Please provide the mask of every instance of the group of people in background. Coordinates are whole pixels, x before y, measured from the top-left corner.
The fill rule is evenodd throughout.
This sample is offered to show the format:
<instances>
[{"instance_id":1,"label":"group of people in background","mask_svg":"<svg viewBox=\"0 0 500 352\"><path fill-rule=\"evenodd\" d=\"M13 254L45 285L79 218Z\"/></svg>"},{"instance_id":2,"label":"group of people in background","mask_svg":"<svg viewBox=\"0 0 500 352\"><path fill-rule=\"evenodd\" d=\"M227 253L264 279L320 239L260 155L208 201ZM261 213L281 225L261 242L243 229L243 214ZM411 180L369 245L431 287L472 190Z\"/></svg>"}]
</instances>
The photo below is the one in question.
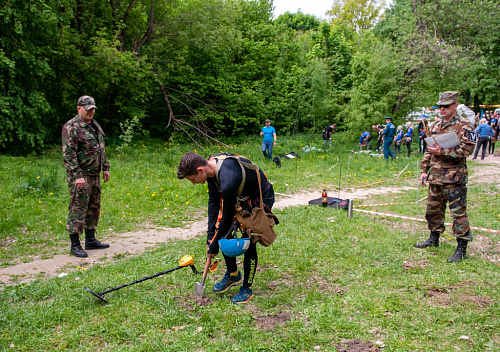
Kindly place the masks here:
<instances>
[{"instance_id":1,"label":"group of people in background","mask_svg":"<svg viewBox=\"0 0 500 352\"><path fill-rule=\"evenodd\" d=\"M376 151L378 152L382 150L384 154L384 159L394 158L401 153L401 145L403 144L407 146L408 157L411 153L411 143L413 142L414 130L411 122L407 122L405 125L406 129L406 134L402 125L400 125L396 128L392 121L392 117L385 117L386 122L385 126L381 124L377 125L372 125L372 129L378 133ZM371 134L366 131L362 133L360 140L360 149L364 148L369 149L369 142L367 144L365 140L369 141L371 139ZM393 144L394 148L394 152L390 149ZM382 145L384 149L380 149Z\"/></svg>"}]
</instances>

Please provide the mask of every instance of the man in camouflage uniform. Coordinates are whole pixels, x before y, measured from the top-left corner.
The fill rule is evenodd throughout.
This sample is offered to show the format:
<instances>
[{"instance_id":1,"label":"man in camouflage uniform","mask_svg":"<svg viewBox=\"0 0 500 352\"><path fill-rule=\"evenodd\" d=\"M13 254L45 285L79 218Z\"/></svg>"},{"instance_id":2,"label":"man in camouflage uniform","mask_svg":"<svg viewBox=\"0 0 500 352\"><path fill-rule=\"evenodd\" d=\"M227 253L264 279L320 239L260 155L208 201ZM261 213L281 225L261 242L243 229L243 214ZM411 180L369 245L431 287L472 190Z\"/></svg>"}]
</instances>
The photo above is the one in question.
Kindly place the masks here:
<instances>
[{"instance_id":1,"label":"man in camouflage uniform","mask_svg":"<svg viewBox=\"0 0 500 352\"><path fill-rule=\"evenodd\" d=\"M62 132L62 145L64 162L67 174L67 178L71 199L69 206L69 213L66 227L71 240L70 254L80 257L87 257L87 253L81 247L79 237L85 229L86 241L85 239L85 250L108 248L108 244L102 243L95 238L95 231L97 227L100 213L101 184L99 172L103 171L103 181L107 182L110 177L109 169L110 165L106 156L104 139L105 135L97 122L93 120L96 107L94 99L89 96L83 96L78 99L77 106L78 114L64 125Z\"/></svg>"},{"instance_id":2,"label":"man in camouflage uniform","mask_svg":"<svg viewBox=\"0 0 500 352\"><path fill-rule=\"evenodd\" d=\"M473 126L465 115L461 116L457 115L458 97L458 92L445 92L440 94L440 98L437 104L440 111L440 118L436 118L436 122L431 127L430 136L456 132L461 144L453 148L442 149L439 145L428 146L421 164L421 171L420 182L424 187L426 179L429 183L428 201L426 212L426 218L430 232L430 238L424 242L416 244L415 247L422 248L433 246L438 247L440 235L445 229L444 222L446 205L448 201L453 220L453 232L459 244L453 256L447 259L448 262L459 262L466 257L467 243L473 239L466 210L467 177L468 173L465 159L474 151L475 143L472 138Z\"/></svg>"}]
</instances>

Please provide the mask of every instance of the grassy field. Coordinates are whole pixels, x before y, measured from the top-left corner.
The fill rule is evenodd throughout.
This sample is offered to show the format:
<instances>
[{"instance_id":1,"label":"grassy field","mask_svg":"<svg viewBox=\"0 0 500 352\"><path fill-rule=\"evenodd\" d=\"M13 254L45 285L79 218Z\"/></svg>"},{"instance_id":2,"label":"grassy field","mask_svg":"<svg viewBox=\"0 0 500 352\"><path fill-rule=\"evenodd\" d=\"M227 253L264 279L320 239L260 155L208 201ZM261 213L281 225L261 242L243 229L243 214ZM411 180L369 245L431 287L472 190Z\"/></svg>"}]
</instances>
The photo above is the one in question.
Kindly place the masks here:
<instances>
[{"instance_id":1,"label":"grassy field","mask_svg":"<svg viewBox=\"0 0 500 352\"><path fill-rule=\"evenodd\" d=\"M484 245L486 239L494 244L500 240L499 234L476 232L477 240L471 244L469 260L456 264L444 263L457 246L449 234L439 249L417 250L412 245L427 236L425 224L356 213L349 219L345 211L304 206L276 210L281 222L277 227L278 239L271 247L259 247L259 263L255 287L255 297L249 305L234 306L229 301L236 289L220 296L210 292L211 285L223 275L222 267L206 281L205 301L197 302L193 297L194 284L201 279L185 269L106 295L109 303L103 304L83 290L85 286L100 291L173 267L184 254L194 254L196 267L201 270L204 247L198 239L172 241L132 258L117 258L114 263L75 270L67 276L6 287L0 292L0 349L15 351L46 351L63 350L96 351L382 351L500 351L499 264L489 260L496 247ZM150 225L175 226L194 220L206 203L206 186L177 180L175 174L180 155L196 146L150 141L136 144L118 154L113 147L109 148L112 178L103 188L103 212L99 228L103 237L112 237L113 233L136 230ZM67 211L67 189L59 150L53 150L42 156L22 158L0 157L0 263L4 267L41 256L45 258L68 251L68 240L64 228ZM297 151L301 159L285 160L280 170L261 158L258 137L234 145L231 151L248 156L260 165L274 185L276 192L288 194L302 190L321 190L324 186L334 195L336 189L363 185L392 179L410 164L398 180L381 184L393 187L407 186L411 188L391 196L376 195L356 205L394 202L400 204L365 209L423 218L425 203L413 204L427 190L415 187L419 154L389 162L365 155L348 154L354 148L339 136L330 152L302 152L301 148L315 141L305 136L281 140L275 154ZM471 225L499 229L498 187L487 183L470 185L468 202ZM217 146L197 151L204 155L220 151ZM382 347L372 347L377 340Z\"/></svg>"}]
</instances>

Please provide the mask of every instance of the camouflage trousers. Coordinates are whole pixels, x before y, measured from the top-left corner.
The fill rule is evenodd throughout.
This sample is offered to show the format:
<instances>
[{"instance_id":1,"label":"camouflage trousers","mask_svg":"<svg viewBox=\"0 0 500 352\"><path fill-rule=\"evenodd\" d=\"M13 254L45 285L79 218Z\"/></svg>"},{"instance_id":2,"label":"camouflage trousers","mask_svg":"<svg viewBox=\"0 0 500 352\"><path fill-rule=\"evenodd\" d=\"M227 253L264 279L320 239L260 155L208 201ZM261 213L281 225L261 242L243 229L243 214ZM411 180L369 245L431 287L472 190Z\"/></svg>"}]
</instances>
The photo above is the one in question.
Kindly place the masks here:
<instances>
[{"instance_id":1,"label":"camouflage trousers","mask_svg":"<svg viewBox=\"0 0 500 352\"><path fill-rule=\"evenodd\" d=\"M457 183L440 185L430 184L429 187L427 207L425 216L427 221L429 230L435 232L443 233L445 230L445 217L446 203L449 202L449 206L453 220L453 233L455 237L459 237L465 240L472 241L473 237L470 229L468 217L466 210L467 204L466 200L467 190L466 184Z\"/></svg>"},{"instance_id":2,"label":"camouflage trousers","mask_svg":"<svg viewBox=\"0 0 500 352\"><path fill-rule=\"evenodd\" d=\"M84 176L85 182L85 187L81 189L76 188L73 180L68 179L68 184L71 198L69 206L69 211L66 229L69 234L77 234L81 235L85 229L96 229L98 224L100 212L101 190L101 184L100 175L94 176Z\"/></svg>"}]
</instances>

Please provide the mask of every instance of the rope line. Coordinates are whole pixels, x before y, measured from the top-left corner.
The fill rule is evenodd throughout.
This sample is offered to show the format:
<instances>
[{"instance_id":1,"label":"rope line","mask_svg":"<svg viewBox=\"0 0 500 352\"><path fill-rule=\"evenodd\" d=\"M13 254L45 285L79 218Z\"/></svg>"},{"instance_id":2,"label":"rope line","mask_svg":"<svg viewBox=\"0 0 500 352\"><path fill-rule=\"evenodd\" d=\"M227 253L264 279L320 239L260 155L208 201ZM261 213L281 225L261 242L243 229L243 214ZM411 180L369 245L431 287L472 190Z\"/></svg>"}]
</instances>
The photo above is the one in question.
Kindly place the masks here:
<instances>
[{"instance_id":1,"label":"rope line","mask_svg":"<svg viewBox=\"0 0 500 352\"><path fill-rule=\"evenodd\" d=\"M363 213L377 215L381 216L398 218L422 222L426 222L428 221L424 219L411 217L392 214L378 212L365 210L361 209L353 209L353 211L361 212ZM483 228L479 227L474 227L470 226L471 229L488 232L495 233L500 233L500 230L496 230ZM450 223L445 223L444 225L448 226L452 226L454 224Z\"/></svg>"}]
</instances>

